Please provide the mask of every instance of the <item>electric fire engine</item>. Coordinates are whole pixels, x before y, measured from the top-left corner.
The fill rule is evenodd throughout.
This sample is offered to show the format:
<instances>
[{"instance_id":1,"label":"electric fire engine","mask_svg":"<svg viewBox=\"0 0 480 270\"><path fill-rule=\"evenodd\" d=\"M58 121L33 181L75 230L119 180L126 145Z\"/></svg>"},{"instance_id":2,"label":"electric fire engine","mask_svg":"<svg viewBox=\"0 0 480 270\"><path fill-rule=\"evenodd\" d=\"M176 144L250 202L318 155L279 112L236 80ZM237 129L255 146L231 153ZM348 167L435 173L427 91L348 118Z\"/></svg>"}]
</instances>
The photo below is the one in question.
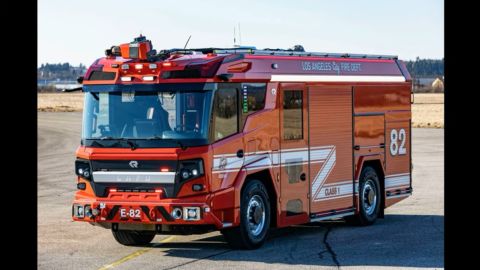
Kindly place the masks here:
<instances>
[{"instance_id":1,"label":"electric fire engine","mask_svg":"<svg viewBox=\"0 0 480 270\"><path fill-rule=\"evenodd\" d=\"M229 244L237 248L257 248L264 242L270 227L281 227L330 219L343 218L361 225L368 225L383 217L384 209L412 195L411 162L411 78L404 63L395 56L305 52L300 45L293 49L259 49L252 47L153 50L151 42L141 35L132 42L106 49L106 56L95 61L80 80L85 94L81 143L76 152L75 172L77 176L77 189L72 207L72 220L86 222L112 230L114 238L123 245L145 245L157 234L189 234L220 230Z\"/></svg>"}]
</instances>

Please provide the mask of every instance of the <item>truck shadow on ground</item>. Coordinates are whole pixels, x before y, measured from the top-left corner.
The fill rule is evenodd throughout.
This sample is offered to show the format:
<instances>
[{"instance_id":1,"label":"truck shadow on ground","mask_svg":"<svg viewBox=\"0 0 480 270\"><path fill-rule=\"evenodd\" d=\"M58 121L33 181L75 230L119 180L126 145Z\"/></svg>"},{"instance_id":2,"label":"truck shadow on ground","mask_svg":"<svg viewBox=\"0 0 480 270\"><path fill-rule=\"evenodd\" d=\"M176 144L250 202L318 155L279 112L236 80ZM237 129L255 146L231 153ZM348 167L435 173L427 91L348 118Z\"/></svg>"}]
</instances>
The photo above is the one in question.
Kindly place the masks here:
<instances>
[{"instance_id":1,"label":"truck shadow on ground","mask_svg":"<svg viewBox=\"0 0 480 270\"><path fill-rule=\"evenodd\" d=\"M303 225L271 230L268 240L259 250L231 250L221 235L203 238L193 241L181 242L181 238L175 241L158 245L153 242L153 246L167 249L164 255L193 259L186 264L207 260L212 262L219 261L247 261L261 262L269 264L301 265L310 266L316 265L323 266L386 266L409 267L444 267L444 217L436 215L386 215L384 219L379 219L374 225L363 227L352 226L342 221L319 222Z\"/></svg>"}]
</instances>

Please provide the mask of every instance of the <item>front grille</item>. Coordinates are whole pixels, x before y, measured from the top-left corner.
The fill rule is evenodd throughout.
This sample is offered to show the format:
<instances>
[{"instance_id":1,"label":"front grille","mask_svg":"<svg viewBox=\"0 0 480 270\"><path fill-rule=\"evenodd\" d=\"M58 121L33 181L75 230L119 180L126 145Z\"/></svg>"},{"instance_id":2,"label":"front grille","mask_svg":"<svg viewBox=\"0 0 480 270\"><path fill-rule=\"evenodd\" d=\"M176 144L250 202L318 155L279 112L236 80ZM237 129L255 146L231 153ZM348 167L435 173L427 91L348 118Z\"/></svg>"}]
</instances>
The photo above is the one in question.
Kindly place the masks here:
<instances>
[{"instance_id":1,"label":"front grille","mask_svg":"<svg viewBox=\"0 0 480 270\"><path fill-rule=\"evenodd\" d=\"M176 172L178 160L90 160L90 165L92 169L92 173L101 171L124 172L160 172L162 168L167 168L171 172ZM153 192L157 189L163 189L165 198L175 197L175 183L154 183L114 182L116 181L108 182L103 181L101 182L95 182L95 178L93 175L92 178L91 185L97 197L107 197L109 188L114 188L118 191L129 192Z\"/></svg>"},{"instance_id":2,"label":"front grille","mask_svg":"<svg viewBox=\"0 0 480 270\"><path fill-rule=\"evenodd\" d=\"M161 168L167 168L171 171L176 171L177 167L177 160L91 160L92 171L148 171L157 172L161 170Z\"/></svg>"}]
</instances>

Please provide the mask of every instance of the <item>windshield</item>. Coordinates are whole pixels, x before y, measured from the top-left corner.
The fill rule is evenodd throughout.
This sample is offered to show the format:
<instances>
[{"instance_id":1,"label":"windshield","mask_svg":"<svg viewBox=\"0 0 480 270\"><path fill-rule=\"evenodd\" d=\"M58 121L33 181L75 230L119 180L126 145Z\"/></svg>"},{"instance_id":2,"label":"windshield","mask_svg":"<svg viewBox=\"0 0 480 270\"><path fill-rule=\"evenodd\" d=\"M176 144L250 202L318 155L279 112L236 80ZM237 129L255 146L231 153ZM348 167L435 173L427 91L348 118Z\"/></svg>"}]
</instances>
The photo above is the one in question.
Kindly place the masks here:
<instances>
[{"instance_id":1,"label":"windshield","mask_svg":"<svg viewBox=\"0 0 480 270\"><path fill-rule=\"evenodd\" d=\"M114 140L118 139L149 140L156 140L173 141L173 144L184 143L196 145L208 143L208 137L212 91L189 91L161 90L163 91L107 92L85 92L85 103L84 107L82 139L89 140Z\"/></svg>"}]
</instances>

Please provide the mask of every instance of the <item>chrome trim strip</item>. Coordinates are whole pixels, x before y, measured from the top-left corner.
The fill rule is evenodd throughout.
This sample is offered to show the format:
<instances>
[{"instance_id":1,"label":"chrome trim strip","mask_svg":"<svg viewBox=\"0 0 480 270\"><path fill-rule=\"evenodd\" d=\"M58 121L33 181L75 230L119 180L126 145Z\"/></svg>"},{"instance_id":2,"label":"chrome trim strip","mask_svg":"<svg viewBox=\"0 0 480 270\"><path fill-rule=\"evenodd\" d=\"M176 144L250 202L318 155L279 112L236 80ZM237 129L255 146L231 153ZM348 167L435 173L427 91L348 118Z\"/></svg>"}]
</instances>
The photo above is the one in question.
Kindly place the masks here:
<instances>
[{"instance_id":1,"label":"chrome trim strip","mask_svg":"<svg viewBox=\"0 0 480 270\"><path fill-rule=\"evenodd\" d=\"M412 195L412 193L402 193L404 194L393 195L387 196L386 199L392 199L396 198L405 197Z\"/></svg>"},{"instance_id":2,"label":"chrome trim strip","mask_svg":"<svg viewBox=\"0 0 480 270\"><path fill-rule=\"evenodd\" d=\"M332 219L336 218L340 218L345 216L354 215L354 211L351 211L349 212L333 215L321 217L310 219L310 222L314 222L319 221Z\"/></svg>"},{"instance_id":3,"label":"chrome trim strip","mask_svg":"<svg viewBox=\"0 0 480 270\"><path fill-rule=\"evenodd\" d=\"M93 181L99 183L150 183L173 184L175 181L175 172L144 172L130 171L126 172L122 171L94 171L93 174Z\"/></svg>"}]
</instances>

